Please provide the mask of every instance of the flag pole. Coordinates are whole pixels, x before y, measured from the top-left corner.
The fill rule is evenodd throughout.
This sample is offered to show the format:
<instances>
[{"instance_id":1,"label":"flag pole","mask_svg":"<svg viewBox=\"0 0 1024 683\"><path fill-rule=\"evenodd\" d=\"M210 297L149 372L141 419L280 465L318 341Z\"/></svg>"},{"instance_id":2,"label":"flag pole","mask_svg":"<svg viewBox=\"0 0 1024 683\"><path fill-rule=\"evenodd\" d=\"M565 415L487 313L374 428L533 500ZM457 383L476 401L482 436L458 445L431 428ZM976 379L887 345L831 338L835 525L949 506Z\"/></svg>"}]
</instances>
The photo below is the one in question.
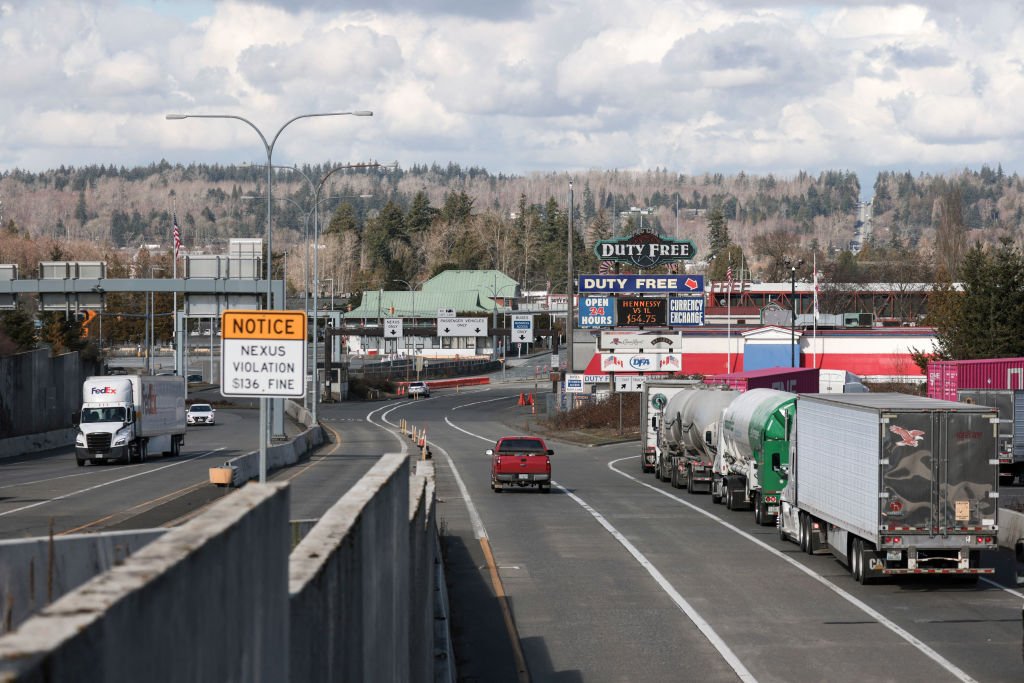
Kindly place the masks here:
<instances>
[{"instance_id":1,"label":"flag pole","mask_svg":"<svg viewBox=\"0 0 1024 683\"><path fill-rule=\"evenodd\" d=\"M180 238L176 220L176 202L172 199L172 213L173 253L172 276L176 284L177 276L178 255ZM173 338L176 345L181 343L178 337L178 316L177 293L176 288L173 294L173 312L172 316L173 322ZM177 373L181 376L186 374L184 368L176 367ZM176 364L181 353L175 352L175 359Z\"/></svg>"},{"instance_id":2,"label":"flag pole","mask_svg":"<svg viewBox=\"0 0 1024 683\"><path fill-rule=\"evenodd\" d=\"M730 252L727 273L727 358L727 364L726 373L732 373L731 362L731 303L732 281L731 252Z\"/></svg>"},{"instance_id":3,"label":"flag pole","mask_svg":"<svg viewBox=\"0 0 1024 683\"><path fill-rule=\"evenodd\" d=\"M816 253L812 256L813 280L813 286L814 290L813 295L813 344L812 363L813 367L817 368L816 356L817 346L817 331L818 309L818 275L816 267Z\"/></svg>"}]
</instances>

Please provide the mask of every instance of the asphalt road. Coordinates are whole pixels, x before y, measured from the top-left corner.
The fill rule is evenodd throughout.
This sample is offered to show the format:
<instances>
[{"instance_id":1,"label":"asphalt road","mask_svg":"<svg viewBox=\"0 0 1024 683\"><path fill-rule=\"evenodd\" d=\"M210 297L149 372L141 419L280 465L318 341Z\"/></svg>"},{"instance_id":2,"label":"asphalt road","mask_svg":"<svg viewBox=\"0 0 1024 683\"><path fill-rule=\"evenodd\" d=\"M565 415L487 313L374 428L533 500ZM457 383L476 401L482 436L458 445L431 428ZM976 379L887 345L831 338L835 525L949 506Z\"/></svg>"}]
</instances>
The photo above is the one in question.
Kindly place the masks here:
<instances>
[{"instance_id":1,"label":"asphalt road","mask_svg":"<svg viewBox=\"0 0 1024 683\"><path fill-rule=\"evenodd\" d=\"M315 519L384 453L410 447L394 430L402 418L427 431L438 472L438 518L444 541L457 668L463 681L707 681L1022 680L1021 594L1015 586L1009 557L994 553L989 559L1000 573L973 586L939 581L902 580L861 587L832 556L808 556L778 538L773 528L755 526L750 512L732 512L711 504L710 497L676 490L639 471L636 442L587 449L553 439L555 488L549 496L527 489L494 494L489 488L489 459L483 451L501 435L532 432L538 418L514 403L521 389L532 390L532 382L434 393L432 399L322 405L321 417L333 440L306 460L272 477L291 481L292 519ZM204 497L228 493L207 484L207 468L254 446L258 414L253 410L218 409L218 426L190 429L182 456L139 464L76 468L72 451L0 461L0 538L72 532L174 523L202 506Z\"/></svg>"},{"instance_id":2,"label":"asphalt road","mask_svg":"<svg viewBox=\"0 0 1024 683\"><path fill-rule=\"evenodd\" d=\"M73 447L0 460L0 538L18 538L61 534L161 527L181 523L217 499L235 490L209 485L208 468L258 447L258 412L255 401L235 400L236 408L217 408L217 425L189 427L181 455L176 458L152 457L143 464L76 465ZM270 480L290 482L291 520L316 520L345 493L386 451L397 451L405 445L398 437L367 420L366 415L385 404L342 403L321 405L320 416L330 441L292 467L270 473ZM214 388L191 393L190 400L223 401ZM287 420L286 433L295 434L300 428Z\"/></svg>"},{"instance_id":3,"label":"asphalt road","mask_svg":"<svg viewBox=\"0 0 1024 683\"><path fill-rule=\"evenodd\" d=\"M530 489L493 493L489 487L489 460L483 451L501 435L530 431L528 409L515 406L519 388L513 385L456 393L438 391L431 399L402 402L376 416L395 424L403 417L428 431L438 469L438 516L444 538L458 670L462 681L522 681L521 666L536 681L848 681L1023 680L1021 593L1016 589L1009 556L994 552L989 559L1000 571L976 584L903 579L861 587L831 555L804 556L794 544L780 541L774 528L756 526L750 512L733 512L712 504L708 496L679 491L640 472L636 443L585 448L553 440L555 489L547 496ZM509 636L504 609L514 621L516 637Z\"/></svg>"}]
</instances>

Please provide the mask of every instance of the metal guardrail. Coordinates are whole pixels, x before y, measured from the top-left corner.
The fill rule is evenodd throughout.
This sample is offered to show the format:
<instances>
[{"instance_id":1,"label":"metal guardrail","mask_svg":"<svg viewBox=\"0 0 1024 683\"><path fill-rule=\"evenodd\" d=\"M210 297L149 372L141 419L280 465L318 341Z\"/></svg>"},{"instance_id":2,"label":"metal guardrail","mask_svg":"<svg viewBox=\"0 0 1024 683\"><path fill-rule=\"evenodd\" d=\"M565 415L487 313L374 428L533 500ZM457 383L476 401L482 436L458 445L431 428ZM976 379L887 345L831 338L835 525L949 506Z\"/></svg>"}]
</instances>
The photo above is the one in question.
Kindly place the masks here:
<instances>
[{"instance_id":1,"label":"metal guardrail","mask_svg":"<svg viewBox=\"0 0 1024 683\"><path fill-rule=\"evenodd\" d=\"M368 377L376 379L393 378L408 379L438 379L471 375L499 371L502 367L497 360L481 359L450 361L430 359L417 374L414 358L400 358L373 364L350 365L348 369L350 377Z\"/></svg>"}]
</instances>

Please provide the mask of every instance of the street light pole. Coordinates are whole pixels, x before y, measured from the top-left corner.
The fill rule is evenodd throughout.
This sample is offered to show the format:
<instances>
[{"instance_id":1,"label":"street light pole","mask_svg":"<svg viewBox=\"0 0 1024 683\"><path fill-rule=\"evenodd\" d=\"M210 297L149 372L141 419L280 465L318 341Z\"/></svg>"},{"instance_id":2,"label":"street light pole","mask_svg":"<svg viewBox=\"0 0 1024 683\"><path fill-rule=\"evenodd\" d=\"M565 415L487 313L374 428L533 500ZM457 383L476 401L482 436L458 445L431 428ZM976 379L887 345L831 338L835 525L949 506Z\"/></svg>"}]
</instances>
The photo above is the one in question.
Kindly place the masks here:
<instances>
[{"instance_id":1,"label":"street light pole","mask_svg":"<svg viewBox=\"0 0 1024 683\"><path fill-rule=\"evenodd\" d=\"M796 368L795 328L796 314L797 307L795 289L795 281L796 269L804 264L804 259L797 259L795 262L787 259L783 262L791 268L791 306L792 310L791 317L791 367Z\"/></svg>"},{"instance_id":2,"label":"street light pole","mask_svg":"<svg viewBox=\"0 0 1024 683\"><path fill-rule=\"evenodd\" d=\"M573 314L574 310L573 303L573 273L574 269L573 258L573 229L573 184L570 179L568 195L568 242L567 251L568 255L567 262L567 307L566 330L566 356L567 360L566 373L574 373L573 339L574 335L573 328Z\"/></svg>"},{"instance_id":3,"label":"street light pole","mask_svg":"<svg viewBox=\"0 0 1024 683\"><path fill-rule=\"evenodd\" d=\"M273 310L272 285L272 178L273 171L272 156L274 147L281 133L292 123L300 119L307 118L349 115L358 116L373 116L373 111L358 110L358 111L303 114L292 118L282 125L269 143L266 137L258 127L246 118L237 115L223 114L166 114L166 120L180 120L190 118L233 119L241 121L249 126L256 132L264 146L267 157L267 258L266 266L267 294L266 308ZM260 483L266 483L267 445L270 426L269 404L267 397L260 397Z\"/></svg>"},{"instance_id":4,"label":"street light pole","mask_svg":"<svg viewBox=\"0 0 1024 683\"><path fill-rule=\"evenodd\" d=\"M319 272L318 264L319 244L319 225L318 218L319 194L327 180L336 172L347 169L381 167L380 163L360 163L354 164L339 165L326 173L320 180L315 189L314 195L313 282L313 293L314 297L313 308L313 390L312 419L315 424L318 420L319 388L318 347L318 325L319 319L318 310ZM397 167L397 162L393 162L389 167Z\"/></svg>"}]
</instances>

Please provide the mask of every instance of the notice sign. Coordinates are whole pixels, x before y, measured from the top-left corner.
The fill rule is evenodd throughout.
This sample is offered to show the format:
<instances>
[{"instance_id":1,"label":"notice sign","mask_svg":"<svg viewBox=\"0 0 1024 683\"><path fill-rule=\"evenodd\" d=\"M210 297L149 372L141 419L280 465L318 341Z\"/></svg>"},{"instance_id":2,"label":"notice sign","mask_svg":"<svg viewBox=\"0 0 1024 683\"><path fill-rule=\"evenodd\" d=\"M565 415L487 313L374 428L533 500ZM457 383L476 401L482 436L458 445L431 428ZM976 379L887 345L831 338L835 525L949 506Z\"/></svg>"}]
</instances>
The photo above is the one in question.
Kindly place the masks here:
<instances>
[{"instance_id":1,"label":"notice sign","mask_svg":"<svg viewBox=\"0 0 1024 683\"><path fill-rule=\"evenodd\" d=\"M221 392L223 396L303 397L306 359L307 323L305 311L243 310L227 310L222 315Z\"/></svg>"}]
</instances>

